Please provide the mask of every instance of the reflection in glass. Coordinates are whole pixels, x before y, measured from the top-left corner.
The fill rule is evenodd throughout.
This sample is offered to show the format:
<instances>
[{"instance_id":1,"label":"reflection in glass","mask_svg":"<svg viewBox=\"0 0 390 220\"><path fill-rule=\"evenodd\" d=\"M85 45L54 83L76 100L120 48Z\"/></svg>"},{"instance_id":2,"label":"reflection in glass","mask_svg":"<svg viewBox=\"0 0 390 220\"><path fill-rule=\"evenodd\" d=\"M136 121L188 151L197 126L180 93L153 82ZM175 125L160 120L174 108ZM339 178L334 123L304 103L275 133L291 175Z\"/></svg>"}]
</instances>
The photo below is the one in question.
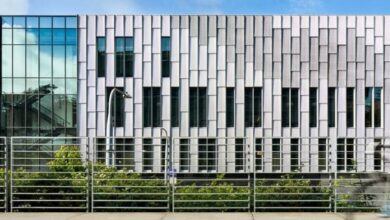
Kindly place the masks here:
<instances>
[{"instance_id":1,"label":"reflection in glass","mask_svg":"<svg viewBox=\"0 0 390 220\"><path fill-rule=\"evenodd\" d=\"M66 29L66 44L75 45L77 44L77 29Z\"/></svg>"},{"instance_id":2,"label":"reflection in glass","mask_svg":"<svg viewBox=\"0 0 390 220\"><path fill-rule=\"evenodd\" d=\"M52 44L52 29L39 29L40 34L40 38L39 40L40 44L48 44L46 45Z\"/></svg>"},{"instance_id":3,"label":"reflection in glass","mask_svg":"<svg viewBox=\"0 0 390 220\"><path fill-rule=\"evenodd\" d=\"M27 27L30 28L37 28L39 27L38 22L38 17L27 17Z\"/></svg>"},{"instance_id":4,"label":"reflection in glass","mask_svg":"<svg viewBox=\"0 0 390 220\"><path fill-rule=\"evenodd\" d=\"M13 44L25 44L25 29L13 29Z\"/></svg>"},{"instance_id":5,"label":"reflection in glass","mask_svg":"<svg viewBox=\"0 0 390 220\"><path fill-rule=\"evenodd\" d=\"M66 46L66 77L77 77L77 47L75 46Z\"/></svg>"},{"instance_id":6,"label":"reflection in glass","mask_svg":"<svg viewBox=\"0 0 390 220\"><path fill-rule=\"evenodd\" d=\"M23 45L15 45L13 48L14 52L13 50L13 76L16 77L25 77L25 46Z\"/></svg>"},{"instance_id":7,"label":"reflection in glass","mask_svg":"<svg viewBox=\"0 0 390 220\"><path fill-rule=\"evenodd\" d=\"M50 17L39 17L40 28L51 28L52 26L52 18Z\"/></svg>"},{"instance_id":8,"label":"reflection in glass","mask_svg":"<svg viewBox=\"0 0 390 220\"><path fill-rule=\"evenodd\" d=\"M377 88L374 88L374 95L373 93L374 99L374 104L373 102L374 108L374 127L381 127L381 94L381 90L383 90L379 87L375 87Z\"/></svg>"},{"instance_id":9,"label":"reflection in glass","mask_svg":"<svg viewBox=\"0 0 390 220\"><path fill-rule=\"evenodd\" d=\"M25 82L26 82L25 78L14 78L13 81L13 93L16 94L21 94L25 93Z\"/></svg>"},{"instance_id":10,"label":"reflection in glass","mask_svg":"<svg viewBox=\"0 0 390 220\"><path fill-rule=\"evenodd\" d=\"M2 29L2 44L12 44L12 29Z\"/></svg>"},{"instance_id":11,"label":"reflection in glass","mask_svg":"<svg viewBox=\"0 0 390 220\"><path fill-rule=\"evenodd\" d=\"M53 44L65 44L65 29L53 29Z\"/></svg>"},{"instance_id":12,"label":"reflection in glass","mask_svg":"<svg viewBox=\"0 0 390 220\"><path fill-rule=\"evenodd\" d=\"M1 17L2 23L2 27L5 28L11 28L12 26L12 17Z\"/></svg>"},{"instance_id":13,"label":"reflection in glass","mask_svg":"<svg viewBox=\"0 0 390 220\"><path fill-rule=\"evenodd\" d=\"M70 78L72 79L67 78L66 81L66 94L77 94L77 79L75 78Z\"/></svg>"},{"instance_id":14,"label":"reflection in glass","mask_svg":"<svg viewBox=\"0 0 390 220\"><path fill-rule=\"evenodd\" d=\"M12 75L12 46L4 45L2 47L2 55L3 53L2 60L2 77L11 77ZM6 55L6 56L3 55L7 54Z\"/></svg>"},{"instance_id":15,"label":"reflection in glass","mask_svg":"<svg viewBox=\"0 0 390 220\"><path fill-rule=\"evenodd\" d=\"M38 93L39 84L39 80L36 78L27 78L26 81L26 92L31 93Z\"/></svg>"},{"instance_id":16,"label":"reflection in glass","mask_svg":"<svg viewBox=\"0 0 390 220\"><path fill-rule=\"evenodd\" d=\"M77 17L66 17L66 28L77 28Z\"/></svg>"},{"instance_id":17,"label":"reflection in glass","mask_svg":"<svg viewBox=\"0 0 390 220\"><path fill-rule=\"evenodd\" d=\"M27 76L30 77L38 77L38 66L39 62L38 55L38 46L36 45L27 45L26 48L27 48L26 51L27 55L26 56L26 66Z\"/></svg>"},{"instance_id":18,"label":"reflection in glass","mask_svg":"<svg viewBox=\"0 0 390 220\"><path fill-rule=\"evenodd\" d=\"M63 17L53 17L53 28L64 28L65 26L65 18Z\"/></svg>"},{"instance_id":19,"label":"reflection in glass","mask_svg":"<svg viewBox=\"0 0 390 220\"><path fill-rule=\"evenodd\" d=\"M63 78L55 78L57 79L53 80L53 84L55 88L54 90L53 88L53 93L56 94L65 94L65 79Z\"/></svg>"},{"instance_id":20,"label":"reflection in glass","mask_svg":"<svg viewBox=\"0 0 390 220\"><path fill-rule=\"evenodd\" d=\"M2 78L2 93L11 94L12 92L12 78Z\"/></svg>"},{"instance_id":21,"label":"reflection in glass","mask_svg":"<svg viewBox=\"0 0 390 220\"><path fill-rule=\"evenodd\" d=\"M53 77L65 77L65 46L53 46Z\"/></svg>"},{"instance_id":22,"label":"reflection in glass","mask_svg":"<svg viewBox=\"0 0 390 220\"><path fill-rule=\"evenodd\" d=\"M27 29L26 36L26 44L38 44L39 40L39 29L33 28L29 28L31 29Z\"/></svg>"},{"instance_id":23,"label":"reflection in glass","mask_svg":"<svg viewBox=\"0 0 390 220\"><path fill-rule=\"evenodd\" d=\"M39 56L40 62L40 76L43 77L51 77L52 65L51 58L52 60L52 46L40 46L40 58Z\"/></svg>"},{"instance_id":24,"label":"reflection in glass","mask_svg":"<svg viewBox=\"0 0 390 220\"><path fill-rule=\"evenodd\" d=\"M26 24L26 22L25 17L14 17L13 22L13 27L16 28L24 28Z\"/></svg>"}]
</instances>

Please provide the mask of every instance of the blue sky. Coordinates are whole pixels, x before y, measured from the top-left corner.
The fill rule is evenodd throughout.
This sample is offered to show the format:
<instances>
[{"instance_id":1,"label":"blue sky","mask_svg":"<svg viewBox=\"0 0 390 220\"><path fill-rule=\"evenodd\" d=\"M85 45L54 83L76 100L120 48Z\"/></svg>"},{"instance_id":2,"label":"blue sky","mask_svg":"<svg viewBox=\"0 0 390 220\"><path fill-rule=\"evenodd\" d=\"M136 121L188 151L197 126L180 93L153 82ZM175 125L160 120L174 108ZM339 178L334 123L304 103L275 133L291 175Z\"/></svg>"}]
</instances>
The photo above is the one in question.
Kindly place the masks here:
<instances>
[{"instance_id":1,"label":"blue sky","mask_svg":"<svg viewBox=\"0 0 390 220\"><path fill-rule=\"evenodd\" d=\"M390 14L390 0L0 0L0 14L49 14L53 15L62 14Z\"/></svg>"}]
</instances>

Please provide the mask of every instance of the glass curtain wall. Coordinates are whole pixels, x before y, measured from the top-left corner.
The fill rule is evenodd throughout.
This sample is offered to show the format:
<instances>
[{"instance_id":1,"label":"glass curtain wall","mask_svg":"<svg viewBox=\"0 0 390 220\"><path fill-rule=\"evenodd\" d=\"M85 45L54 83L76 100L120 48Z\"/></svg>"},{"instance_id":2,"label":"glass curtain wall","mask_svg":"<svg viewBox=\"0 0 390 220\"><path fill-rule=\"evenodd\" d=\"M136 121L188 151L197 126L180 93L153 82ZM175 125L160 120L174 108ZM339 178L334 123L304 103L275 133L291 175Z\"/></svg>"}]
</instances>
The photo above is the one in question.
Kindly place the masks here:
<instances>
[{"instance_id":1,"label":"glass curtain wall","mask_svg":"<svg viewBox=\"0 0 390 220\"><path fill-rule=\"evenodd\" d=\"M13 16L11 17L2 17L1 44L2 49L1 56L2 67L1 72L1 126L0 135L11 136L76 136L76 125L77 119L76 115L77 101L77 17L73 16L66 17L36 16L27 17L23 16Z\"/></svg>"}]
</instances>

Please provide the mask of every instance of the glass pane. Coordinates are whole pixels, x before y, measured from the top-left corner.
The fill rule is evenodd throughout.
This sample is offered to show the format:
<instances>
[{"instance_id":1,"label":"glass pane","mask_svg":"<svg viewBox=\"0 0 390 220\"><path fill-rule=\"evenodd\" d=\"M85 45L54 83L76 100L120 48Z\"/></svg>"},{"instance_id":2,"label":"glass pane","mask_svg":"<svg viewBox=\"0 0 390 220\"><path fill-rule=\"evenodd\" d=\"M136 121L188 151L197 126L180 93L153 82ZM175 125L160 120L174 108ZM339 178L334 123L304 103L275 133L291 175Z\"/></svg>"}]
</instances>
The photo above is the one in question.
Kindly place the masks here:
<instances>
[{"instance_id":1,"label":"glass pane","mask_svg":"<svg viewBox=\"0 0 390 220\"><path fill-rule=\"evenodd\" d=\"M40 104L39 111L40 112L39 116L40 120L41 128L46 129L44 128L50 129L52 126L52 117L53 119L52 112L53 114L52 108L53 110L52 103L52 95L45 95L47 96L43 96L40 100Z\"/></svg>"},{"instance_id":2,"label":"glass pane","mask_svg":"<svg viewBox=\"0 0 390 220\"><path fill-rule=\"evenodd\" d=\"M15 16L13 20L13 27L16 28L25 28L26 24L26 20L25 17L21 17Z\"/></svg>"},{"instance_id":3,"label":"glass pane","mask_svg":"<svg viewBox=\"0 0 390 220\"><path fill-rule=\"evenodd\" d=\"M151 115L152 107L151 100L152 102L151 93L151 88L144 88L143 91L143 113L144 123L144 127L151 127L152 122Z\"/></svg>"},{"instance_id":4,"label":"glass pane","mask_svg":"<svg viewBox=\"0 0 390 220\"><path fill-rule=\"evenodd\" d=\"M27 76L30 77L38 77L38 59L39 61L38 46L36 45L27 45L26 48L27 48L26 51L27 52L26 57L27 61L26 59L27 70L26 68Z\"/></svg>"},{"instance_id":5,"label":"glass pane","mask_svg":"<svg viewBox=\"0 0 390 220\"><path fill-rule=\"evenodd\" d=\"M317 88L310 88L310 127L317 127Z\"/></svg>"},{"instance_id":6,"label":"glass pane","mask_svg":"<svg viewBox=\"0 0 390 220\"><path fill-rule=\"evenodd\" d=\"M13 55L12 50L12 46L10 45L3 45L2 48L2 76L5 77L12 77L12 59Z\"/></svg>"},{"instance_id":7,"label":"glass pane","mask_svg":"<svg viewBox=\"0 0 390 220\"><path fill-rule=\"evenodd\" d=\"M53 29L53 44L65 44L65 29Z\"/></svg>"},{"instance_id":8,"label":"glass pane","mask_svg":"<svg viewBox=\"0 0 390 220\"><path fill-rule=\"evenodd\" d=\"M178 127L179 125L179 120L180 114L179 107L179 89L178 87L175 87L171 88L171 127Z\"/></svg>"},{"instance_id":9,"label":"glass pane","mask_svg":"<svg viewBox=\"0 0 390 220\"><path fill-rule=\"evenodd\" d=\"M5 28L11 28L12 26L12 17L1 17L2 23L2 27Z\"/></svg>"},{"instance_id":10,"label":"glass pane","mask_svg":"<svg viewBox=\"0 0 390 220\"><path fill-rule=\"evenodd\" d=\"M331 127L335 127L335 120L336 104L335 106L336 100L335 93L335 88L329 88L328 91L328 126Z\"/></svg>"},{"instance_id":11,"label":"glass pane","mask_svg":"<svg viewBox=\"0 0 390 220\"><path fill-rule=\"evenodd\" d=\"M66 29L66 44L75 45L77 44L77 29Z\"/></svg>"},{"instance_id":12,"label":"glass pane","mask_svg":"<svg viewBox=\"0 0 390 220\"><path fill-rule=\"evenodd\" d=\"M51 72L52 74L52 47L50 46L40 46L40 58L39 56L40 62L40 77L50 77L52 76Z\"/></svg>"},{"instance_id":13,"label":"glass pane","mask_svg":"<svg viewBox=\"0 0 390 220\"><path fill-rule=\"evenodd\" d=\"M77 17L66 17L66 27L69 28L77 28Z\"/></svg>"},{"instance_id":14,"label":"glass pane","mask_svg":"<svg viewBox=\"0 0 390 220\"><path fill-rule=\"evenodd\" d=\"M272 170L275 171L279 171L281 167L280 166L281 162L280 153L281 153L280 148L280 140L278 139L273 139L272 142Z\"/></svg>"},{"instance_id":15,"label":"glass pane","mask_svg":"<svg viewBox=\"0 0 390 220\"><path fill-rule=\"evenodd\" d=\"M38 79L36 78L27 78L26 83L26 91L29 93L38 93L39 83Z\"/></svg>"},{"instance_id":16,"label":"glass pane","mask_svg":"<svg viewBox=\"0 0 390 220\"><path fill-rule=\"evenodd\" d=\"M98 37L97 40L97 57L98 55L97 62L97 67L98 77L103 77L105 76L106 64L106 55L105 57L106 51L106 39L103 37Z\"/></svg>"},{"instance_id":17,"label":"glass pane","mask_svg":"<svg viewBox=\"0 0 390 220\"><path fill-rule=\"evenodd\" d=\"M31 28L33 29L27 29L26 35L27 41L26 39L26 44L38 44L39 40L39 29Z\"/></svg>"},{"instance_id":18,"label":"glass pane","mask_svg":"<svg viewBox=\"0 0 390 220\"><path fill-rule=\"evenodd\" d=\"M67 78L66 81L66 94L77 94L77 79L75 78Z\"/></svg>"},{"instance_id":19,"label":"glass pane","mask_svg":"<svg viewBox=\"0 0 390 220\"><path fill-rule=\"evenodd\" d=\"M52 44L52 29L39 29L40 33L40 41L39 39L40 44Z\"/></svg>"},{"instance_id":20,"label":"glass pane","mask_svg":"<svg viewBox=\"0 0 390 220\"><path fill-rule=\"evenodd\" d=\"M197 122L198 116L198 99L197 88L190 88L190 126L193 127L197 127L198 125L198 120Z\"/></svg>"},{"instance_id":21,"label":"glass pane","mask_svg":"<svg viewBox=\"0 0 390 220\"><path fill-rule=\"evenodd\" d=\"M13 81L13 93L16 94L23 94L25 91L25 87L26 79L24 78L14 78Z\"/></svg>"},{"instance_id":22,"label":"glass pane","mask_svg":"<svg viewBox=\"0 0 390 220\"><path fill-rule=\"evenodd\" d=\"M262 110L261 112L262 106L262 93L261 88L254 88L254 104L253 108L254 110L254 127L261 127L262 121Z\"/></svg>"},{"instance_id":23,"label":"glass pane","mask_svg":"<svg viewBox=\"0 0 390 220\"><path fill-rule=\"evenodd\" d=\"M377 127L381 127L381 93L382 89L377 87L375 88L374 89L374 114L375 118L374 119L374 126Z\"/></svg>"},{"instance_id":24,"label":"glass pane","mask_svg":"<svg viewBox=\"0 0 390 220\"><path fill-rule=\"evenodd\" d=\"M161 48L162 53L164 51L170 51L171 49L171 44L170 46L171 42L170 44L171 40L170 40L171 38L169 37L162 37Z\"/></svg>"},{"instance_id":25,"label":"glass pane","mask_svg":"<svg viewBox=\"0 0 390 220\"><path fill-rule=\"evenodd\" d=\"M291 89L291 127L298 127L299 116L299 112L298 107L299 107L298 102L299 97L298 94L298 89L294 88L295 89Z\"/></svg>"},{"instance_id":26,"label":"glass pane","mask_svg":"<svg viewBox=\"0 0 390 220\"><path fill-rule=\"evenodd\" d=\"M40 24L40 28L52 28L52 18L50 17L39 17Z\"/></svg>"},{"instance_id":27,"label":"glass pane","mask_svg":"<svg viewBox=\"0 0 390 220\"><path fill-rule=\"evenodd\" d=\"M11 94L12 92L12 78L3 78L2 81L2 92L6 94Z\"/></svg>"},{"instance_id":28,"label":"glass pane","mask_svg":"<svg viewBox=\"0 0 390 220\"><path fill-rule=\"evenodd\" d=\"M122 77L124 74L124 38L120 37L115 39L115 53L116 71L116 76L118 77Z\"/></svg>"},{"instance_id":29,"label":"glass pane","mask_svg":"<svg viewBox=\"0 0 390 220\"><path fill-rule=\"evenodd\" d=\"M53 93L56 94L65 94L65 78L57 78L53 80L53 85L55 89L53 89Z\"/></svg>"},{"instance_id":30,"label":"glass pane","mask_svg":"<svg viewBox=\"0 0 390 220\"><path fill-rule=\"evenodd\" d=\"M368 127L372 127L372 95L373 89L371 88L365 88L365 126Z\"/></svg>"},{"instance_id":31,"label":"glass pane","mask_svg":"<svg viewBox=\"0 0 390 220\"><path fill-rule=\"evenodd\" d=\"M66 120L66 126L69 127L76 127L77 121L77 95L67 95L67 100L66 104L67 106L66 115L67 113Z\"/></svg>"},{"instance_id":32,"label":"glass pane","mask_svg":"<svg viewBox=\"0 0 390 220\"><path fill-rule=\"evenodd\" d=\"M289 89L287 88L283 88L282 91L282 126L285 127L289 127L290 125L290 119L289 115L290 101Z\"/></svg>"},{"instance_id":33,"label":"glass pane","mask_svg":"<svg viewBox=\"0 0 390 220\"><path fill-rule=\"evenodd\" d=\"M53 28L65 28L65 18L63 17L53 17Z\"/></svg>"},{"instance_id":34,"label":"glass pane","mask_svg":"<svg viewBox=\"0 0 390 220\"><path fill-rule=\"evenodd\" d=\"M53 77L65 77L65 46L53 46Z\"/></svg>"},{"instance_id":35,"label":"glass pane","mask_svg":"<svg viewBox=\"0 0 390 220\"><path fill-rule=\"evenodd\" d=\"M347 88L347 127L353 127L354 125L354 89L352 88Z\"/></svg>"},{"instance_id":36,"label":"glass pane","mask_svg":"<svg viewBox=\"0 0 390 220\"><path fill-rule=\"evenodd\" d=\"M16 45L12 48L14 49L13 58L13 73L14 77L25 77L25 46L23 45Z\"/></svg>"},{"instance_id":37,"label":"glass pane","mask_svg":"<svg viewBox=\"0 0 390 220\"><path fill-rule=\"evenodd\" d=\"M27 17L27 27L30 28L37 28L39 27L38 22L38 17Z\"/></svg>"},{"instance_id":38,"label":"glass pane","mask_svg":"<svg viewBox=\"0 0 390 220\"><path fill-rule=\"evenodd\" d=\"M153 107L152 111L153 113L153 117L152 115L153 121L153 127L160 127L161 117L161 100L160 96L161 96L160 88L153 88L153 101L152 99Z\"/></svg>"},{"instance_id":39,"label":"glass pane","mask_svg":"<svg viewBox=\"0 0 390 220\"><path fill-rule=\"evenodd\" d=\"M291 139L290 147L291 157L291 171L295 171L299 169L299 144L298 146L299 140L294 138L295 139Z\"/></svg>"},{"instance_id":40,"label":"glass pane","mask_svg":"<svg viewBox=\"0 0 390 220\"><path fill-rule=\"evenodd\" d=\"M16 44L25 44L25 29L13 29L13 43Z\"/></svg>"},{"instance_id":41,"label":"glass pane","mask_svg":"<svg viewBox=\"0 0 390 220\"><path fill-rule=\"evenodd\" d=\"M77 77L77 46L66 46L66 77Z\"/></svg>"},{"instance_id":42,"label":"glass pane","mask_svg":"<svg viewBox=\"0 0 390 220\"><path fill-rule=\"evenodd\" d=\"M235 104L234 93L234 88L227 88L226 91L226 127L234 127L234 122L235 118L234 111Z\"/></svg>"},{"instance_id":43,"label":"glass pane","mask_svg":"<svg viewBox=\"0 0 390 220\"><path fill-rule=\"evenodd\" d=\"M199 88L199 104L198 108L199 114L199 127L206 127L207 125L207 88Z\"/></svg>"},{"instance_id":44,"label":"glass pane","mask_svg":"<svg viewBox=\"0 0 390 220\"><path fill-rule=\"evenodd\" d=\"M66 96L64 95L53 95L53 109L50 110L52 113L53 126L60 127L65 127L66 121Z\"/></svg>"},{"instance_id":45,"label":"glass pane","mask_svg":"<svg viewBox=\"0 0 390 220\"><path fill-rule=\"evenodd\" d=\"M40 78L39 81L40 79L39 87L40 85L40 91L38 91L42 94L47 94L51 93L52 89L52 78Z\"/></svg>"},{"instance_id":46,"label":"glass pane","mask_svg":"<svg viewBox=\"0 0 390 220\"><path fill-rule=\"evenodd\" d=\"M2 29L2 44L12 44L12 29Z\"/></svg>"},{"instance_id":47,"label":"glass pane","mask_svg":"<svg viewBox=\"0 0 390 220\"><path fill-rule=\"evenodd\" d=\"M245 88L245 127L253 127L253 89L251 88Z\"/></svg>"}]
</instances>

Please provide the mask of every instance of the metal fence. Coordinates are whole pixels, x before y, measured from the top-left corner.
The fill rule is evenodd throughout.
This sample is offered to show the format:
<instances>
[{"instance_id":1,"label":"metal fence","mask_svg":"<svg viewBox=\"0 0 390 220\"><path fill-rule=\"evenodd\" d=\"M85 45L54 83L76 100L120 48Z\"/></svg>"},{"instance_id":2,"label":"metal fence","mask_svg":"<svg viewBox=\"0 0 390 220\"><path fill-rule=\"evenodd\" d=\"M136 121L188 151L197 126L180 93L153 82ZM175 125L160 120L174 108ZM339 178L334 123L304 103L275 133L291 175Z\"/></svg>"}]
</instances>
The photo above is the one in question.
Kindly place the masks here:
<instances>
[{"instance_id":1,"label":"metal fence","mask_svg":"<svg viewBox=\"0 0 390 220\"><path fill-rule=\"evenodd\" d=\"M37 138L33 137L11 137L10 170L10 211L34 211L38 210L53 211L60 211L73 210L84 211L88 210L88 167L87 162L89 161L88 154L88 143L86 138L71 138L63 137L49 138L41 137Z\"/></svg>"},{"instance_id":2,"label":"metal fence","mask_svg":"<svg viewBox=\"0 0 390 220\"><path fill-rule=\"evenodd\" d=\"M172 211L248 211L251 209L250 204L251 191L249 167L249 160L250 154L249 145L246 138L202 138L198 139L192 138L175 138L173 142L172 161L175 175L171 175L172 193Z\"/></svg>"},{"instance_id":3,"label":"metal fence","mask_svg":"<svg viewBox=\"0 0 390 220\"><path fill-rule=\"evenodd\" d=\"M93 138L41 137L12 137L8 143L6 138L0 138L0 209L11 211L37 211L41 210L66 211L205 211L326 211L344 212L352 210L361 211L377 211L386 205L390 195L387 181L390 165L387 159L389 138L376 139L362 138L349 139L341 138L333 143L326 138L262 138L249 141L247 137L224 138L208 137L192 138L188 137L174 138L171 143L168 138L155 137L147 138L124 137L116 138L99 137ZM368 187L363 187L368 183L373 183Z\"/></svg>"},{"instance_id":4,"label":"metal fence","mask_svg":"<svg viewBox=\"0 0 390 220\"><path fill-rule=\"evenodd\" d=\"M7 185L8 181L7 170L7 147L6 138L4 137L0 137L0 210L2 211L6 211L7 209L7 197L8 193L7 189L8 189Z\"/></svg>"},{"instance_id":5,"label":"metal fence","mask_svg":"<svg viewBox=\"0 0 390 220\"><path fill-rule=\"evenodd\" d=\"M92 211L121 211L158 210L160 211L169 210L169 186L166 177L167 167L168 145L167 139L161 138L135 138L131 137L115 138L99 137L93 139L94 150L92 168L92 179L91 183L92 193Z\"/></svg>"}]
</instances>

